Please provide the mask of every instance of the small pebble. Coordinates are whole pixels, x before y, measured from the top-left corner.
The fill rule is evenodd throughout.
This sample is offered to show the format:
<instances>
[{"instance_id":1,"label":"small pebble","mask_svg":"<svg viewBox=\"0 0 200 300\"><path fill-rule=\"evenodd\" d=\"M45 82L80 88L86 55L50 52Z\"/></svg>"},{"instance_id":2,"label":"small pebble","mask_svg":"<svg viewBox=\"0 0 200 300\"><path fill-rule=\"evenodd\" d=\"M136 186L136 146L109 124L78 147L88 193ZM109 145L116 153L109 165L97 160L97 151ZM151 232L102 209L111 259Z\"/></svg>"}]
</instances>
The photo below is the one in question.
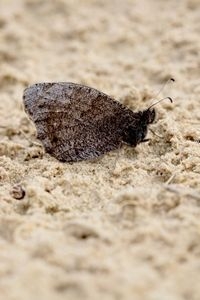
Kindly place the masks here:
<instances>
[{"instance_id":1,"label":"small pebble","mask_svg":"<svg viewBox=\"0 0 200 300\"><path fill-rule=\"evenodd\" d=\"M21 200L25 197L25 193L26 194L24 189L21 185L17 184L18 185L14 185L10 193L13 198L17 200Z\"/></svg>"}]
</instances>

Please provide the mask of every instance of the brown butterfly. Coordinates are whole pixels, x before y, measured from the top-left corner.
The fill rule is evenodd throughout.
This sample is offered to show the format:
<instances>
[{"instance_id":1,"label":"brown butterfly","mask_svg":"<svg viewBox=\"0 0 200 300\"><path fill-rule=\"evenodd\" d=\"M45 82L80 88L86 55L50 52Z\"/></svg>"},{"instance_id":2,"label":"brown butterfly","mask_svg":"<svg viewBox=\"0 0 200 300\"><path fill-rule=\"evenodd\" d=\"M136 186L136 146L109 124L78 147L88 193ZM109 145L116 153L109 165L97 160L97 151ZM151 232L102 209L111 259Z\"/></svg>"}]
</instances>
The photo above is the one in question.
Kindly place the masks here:
<instances>
[{"instance_id":1,"label":"brown butterfly","mask_svg":"<svg viewBox=\"0 0 200 300\"><path fill-rule=\"evenodd\" d=\"M107 95L93 88L79 84L65 82L61 83L41 83L35 84L25 89L23 96L25 110L35 124L37 129L37 136L41 141L46 151L51 155L61 161L72 162L95 158L107 152L118 148L124 143L134 147L140 143L148 141L146 138L148 126L154 122L156 113L152 107L163 99L150 106L148 109L138 112L134 112ZM171 102L171 98L167 97Z\"/></svg>"}]
</instances>

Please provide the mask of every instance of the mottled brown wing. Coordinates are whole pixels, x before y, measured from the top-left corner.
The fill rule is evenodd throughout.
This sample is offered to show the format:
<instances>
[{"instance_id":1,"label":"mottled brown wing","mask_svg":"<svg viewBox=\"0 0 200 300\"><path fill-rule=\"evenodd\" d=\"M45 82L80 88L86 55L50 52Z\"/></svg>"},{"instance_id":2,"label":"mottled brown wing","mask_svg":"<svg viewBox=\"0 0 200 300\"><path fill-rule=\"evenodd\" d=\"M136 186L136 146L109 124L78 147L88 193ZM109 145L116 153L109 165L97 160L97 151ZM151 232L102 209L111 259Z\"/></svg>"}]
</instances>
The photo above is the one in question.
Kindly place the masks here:
<instances>
[{"instance_id":1,"label":"mottled brown wing","mask_svg":"<svg viewBox=\"0 0 200 300\"><path fill-rule=\"evenodd\" d=\"M72 83L39 83L25 89L23 97L25 110L29 115L36 125L38 137L43 144L47 152L61 161L76 161L94 158L108 151L116 149L121 145L124 128L133 120L135 114L130 110L100 91L86 86Z\"/></svg>"}]
</instances>

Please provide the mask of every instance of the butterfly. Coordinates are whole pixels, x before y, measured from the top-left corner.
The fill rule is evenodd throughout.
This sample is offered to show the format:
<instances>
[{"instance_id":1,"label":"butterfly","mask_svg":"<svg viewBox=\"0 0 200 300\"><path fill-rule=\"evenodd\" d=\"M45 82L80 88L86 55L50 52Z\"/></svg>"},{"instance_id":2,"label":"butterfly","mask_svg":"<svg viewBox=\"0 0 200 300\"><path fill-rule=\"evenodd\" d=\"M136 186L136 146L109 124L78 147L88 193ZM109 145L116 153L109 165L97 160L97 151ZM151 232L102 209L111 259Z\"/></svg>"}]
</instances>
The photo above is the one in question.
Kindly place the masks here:
<instances>
[{"instance_id":1,"label":"butterfly","mask_svg":"<svg viewBox=\"0 0 200 300\"><path fill-rule=\"evenodd\" d=\"M23 95L23 99L25 111L34 123L37 130L37 137L42 143L47 153L59 160L65 162L73 162L90 159L100 156L107 152L120 148L123 143L135 147L139 144L148 141L146 138L148 126L154 122L156 115L155 109L152 107L165 98L158 101L145 110L135 112L109 96L98 90L84 85L68 82L57 82L53 83L37 83L25 89ZM167 97L171 102L171 98Z\"/></svg>"}]
</instances>

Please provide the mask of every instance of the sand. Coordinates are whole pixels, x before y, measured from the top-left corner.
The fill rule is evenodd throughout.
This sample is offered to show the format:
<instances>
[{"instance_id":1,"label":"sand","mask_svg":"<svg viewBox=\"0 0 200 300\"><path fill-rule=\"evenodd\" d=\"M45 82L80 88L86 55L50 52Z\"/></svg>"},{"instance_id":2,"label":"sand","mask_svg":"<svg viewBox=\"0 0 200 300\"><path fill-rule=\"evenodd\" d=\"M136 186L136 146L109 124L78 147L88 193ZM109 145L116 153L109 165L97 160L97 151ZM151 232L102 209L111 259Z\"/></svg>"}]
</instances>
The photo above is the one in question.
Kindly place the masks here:
<instances>
[{"instance_id":1,"label":"sand","mask_svg":"<svg viewBox=\"0 0 200 300\"><path fill-rule=\"evenodd\" d=\"M137 0L84 0L1 0L0 7L0 206L0 298L5 300L58 299L97 299L200 300L200 129L200 2L196 0L181 1ZM23 88L36 82L53 81L70 81L89 85L104 92L137 111L148 107L161 87L169 77L174 77L176 82L167 86L158 97L171 96L174 100L173 104L166 102L156 106L157 120L151 127L157 135L148 132L149 143L140 144L135 149L127 146L120 150L109 153L96 160L69 164L60 162L46 154L37 139L34 125L25 114L22 103ZM21 187L26 193L24 199L15 199L23 197Z\"/></svg>"}]
</instances>

